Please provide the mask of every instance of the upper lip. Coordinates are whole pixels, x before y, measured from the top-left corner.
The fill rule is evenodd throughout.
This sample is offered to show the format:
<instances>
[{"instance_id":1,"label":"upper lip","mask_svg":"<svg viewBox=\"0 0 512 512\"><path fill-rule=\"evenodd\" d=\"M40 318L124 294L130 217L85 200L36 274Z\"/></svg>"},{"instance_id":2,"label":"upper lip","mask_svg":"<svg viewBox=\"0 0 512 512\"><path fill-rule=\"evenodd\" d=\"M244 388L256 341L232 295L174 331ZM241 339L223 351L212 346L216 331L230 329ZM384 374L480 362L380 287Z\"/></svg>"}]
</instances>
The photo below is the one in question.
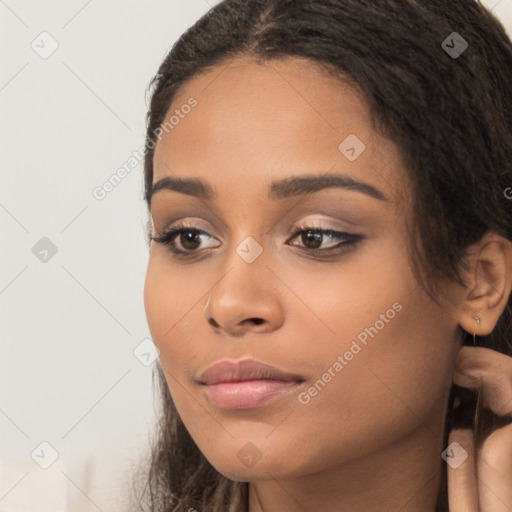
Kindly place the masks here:
<instances>
[{"instance_id":1,"label":"upper lip","mask_svg":"<svg viewBox=\"0 0 512 512\"><path fill-rule=\"evenodd\" d=\"M298 381L303 382L304 378L299 375L286 372L280 369L252 359L245 359L243 360L223 360L215 363L202 373L200 375L198 380L202 384L210 385L225 382L234 382L252 380L262 380Z\"/></svg>"}]
</instances>

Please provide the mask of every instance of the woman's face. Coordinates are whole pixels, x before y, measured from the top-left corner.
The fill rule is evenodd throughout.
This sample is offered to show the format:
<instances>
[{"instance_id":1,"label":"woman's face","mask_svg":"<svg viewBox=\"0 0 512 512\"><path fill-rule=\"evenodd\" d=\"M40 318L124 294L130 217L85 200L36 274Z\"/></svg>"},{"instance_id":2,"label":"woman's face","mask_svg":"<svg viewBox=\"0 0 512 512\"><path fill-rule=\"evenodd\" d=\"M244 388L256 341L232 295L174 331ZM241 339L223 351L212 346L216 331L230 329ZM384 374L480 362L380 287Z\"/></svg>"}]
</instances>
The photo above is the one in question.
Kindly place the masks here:
<instances>
[{"instance_id":1,"label":"woman's face","mask_svg":"<svg viewBox=\"0 0 512 512\"><path fill-rule=\"evenodd\" d=\"M168 245L152 241L145 288L145 305L150 331L157 347L170 391L183 422L202 452L219 471L235 480L245 481L303 475L334 467L363 456L382 453L406 440L419 449L426 443L439 442L438 429L443 425L446 399L459 342L457 326L463 291L453 285L446 288L449 299L440 307L431 301L415 280L410 265L406 222L411 222L410 186L396 147L372 128L367 107L360 94L305 60L288 59L261 64L238 58L192 79L174 100L165 120L171 121L154 151L154 185L164 179L201 180L205 186L160 187L150 200L154 236L182 224L193 231L176 236ZM207 379L201 376L213 363L248 359L276 367L287 375L241 373L235 368ZM333 179L318 182L320 175ZM174 256L171 249L185 253Z\"/></svg>"}]
</instances>

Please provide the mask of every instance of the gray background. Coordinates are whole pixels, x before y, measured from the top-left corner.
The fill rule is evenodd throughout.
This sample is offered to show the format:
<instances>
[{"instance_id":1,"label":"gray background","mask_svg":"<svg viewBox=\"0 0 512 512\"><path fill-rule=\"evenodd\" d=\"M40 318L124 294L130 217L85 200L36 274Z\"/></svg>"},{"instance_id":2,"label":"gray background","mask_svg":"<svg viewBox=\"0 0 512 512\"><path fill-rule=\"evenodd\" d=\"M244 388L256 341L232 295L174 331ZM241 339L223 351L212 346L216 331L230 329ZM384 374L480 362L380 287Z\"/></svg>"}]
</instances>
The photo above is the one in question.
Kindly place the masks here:
<instances>
[{"instance_id":1,"label":"gray background","mask_svg":"<svg viewBox=\"0 0 512 512\"><path fill-rule=\"evenodd\" d=\"M154 417L150 344L135 348L150 336L143 306L143 285L148 256L144 230L148 214L142 198L142 161L100 201L93 193L144 144L147 86L169 48L181 33L215 3L204 0L111 0L33 1L0 0L1 67L0 72L1 130L0 134L1 186L0 190L1 252L0 300L2 309L0 368L0 512L103 511L126 510L132 470L147 451L148 436ZM482 2L494 11L512 35L512 0L490 0ZM58 454L58 458L46 469L41 468ZM50 56L52 44L59 47Z\"/></svg>"}]
</instances>

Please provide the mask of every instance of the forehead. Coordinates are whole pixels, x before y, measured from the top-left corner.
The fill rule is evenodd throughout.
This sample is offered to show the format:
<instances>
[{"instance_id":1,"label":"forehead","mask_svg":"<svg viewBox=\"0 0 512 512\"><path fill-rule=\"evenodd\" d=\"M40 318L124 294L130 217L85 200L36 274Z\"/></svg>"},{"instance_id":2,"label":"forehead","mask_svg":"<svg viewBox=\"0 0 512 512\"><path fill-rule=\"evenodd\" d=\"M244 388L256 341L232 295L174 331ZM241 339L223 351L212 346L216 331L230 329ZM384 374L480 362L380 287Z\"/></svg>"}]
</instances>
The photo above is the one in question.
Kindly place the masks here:
<instances>
[{"instance_id":1,"label":"forehead","mask_svg":"<svg viewBox=\"0 0 512 512\"><path fill-rule=\"evenodd\" d=\"M194 77L179 91L167 113L166 120L173 118L172 126L157 144L154 161L154 182L170 174L194 176L215 182L219 187L250 182L254 186L282 177L303 173L337 171L363 179L391 192L397 183L390 174L396 173L399 156L397 148L373 129L368 108L364 96L349 84L329 74L322 66L305 59L297 58L257 62L248 58L237 58L218 65ZM355 146L357 159L351 161L344 152L347 145ZM198 104L192 109L184 108L192 99Z\"/></svg>"}]
</instances>

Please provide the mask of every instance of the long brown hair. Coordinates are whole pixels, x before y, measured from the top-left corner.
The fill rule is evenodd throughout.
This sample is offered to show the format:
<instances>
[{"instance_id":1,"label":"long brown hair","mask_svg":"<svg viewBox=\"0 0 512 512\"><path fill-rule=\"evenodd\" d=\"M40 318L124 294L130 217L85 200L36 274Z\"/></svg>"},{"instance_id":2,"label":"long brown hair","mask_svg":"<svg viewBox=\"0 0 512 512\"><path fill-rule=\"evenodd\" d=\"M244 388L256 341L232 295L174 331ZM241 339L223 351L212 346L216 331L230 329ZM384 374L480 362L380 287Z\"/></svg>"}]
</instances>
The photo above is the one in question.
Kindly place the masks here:
<instances>
[{"instance_id":1,"label":"long brown hair","mask_svg":"<svg viewBox=\"0 0 512 512\"><path fill-rule=\"evenodd\" d=\"M153 170L153 157L157 130L163 123L174 97L189 79L236 56L244 54L263 60L294 56L311 59L343 80L347 80L364 93L369 105L375 129L393 141L400 150L413 185L414 218L410 227L411 261L419 282L435 301L438 294L438 284L447 278L464 284L461 277L467 248L491 229L512 241L512 198L512 155L512 44L500 22L475 0L430 0L424 3L413 0L225 0L214 7L183 34L168 53L150 84L151 100L148 113L144 175L146 203L149 209ZM139 499L139 510L158 512L189 512L194 510L208 512L248 512L248 483L231 481L213 468L191 438L174 406L161 365L155 365L154 384L160 396L159 420L156 426L143 495ZM479 345L512 355L512 301L511 297L493 333L477 340ZM444 51L441 43L456 31L468 42L467 50L457 58ZM445 440L456 419L451 406L455 396L469 398L463 389L452 386L445 426ZM445 467L440 457L443 475L437 506L437 512L448 510ZM471 418L474 404L469 399L460 406L460 418ZM472 344L472 335L459 329L463 343ZM151 228L148 224L148 245L151 238Z\"/></svg>"}]
</instances>

